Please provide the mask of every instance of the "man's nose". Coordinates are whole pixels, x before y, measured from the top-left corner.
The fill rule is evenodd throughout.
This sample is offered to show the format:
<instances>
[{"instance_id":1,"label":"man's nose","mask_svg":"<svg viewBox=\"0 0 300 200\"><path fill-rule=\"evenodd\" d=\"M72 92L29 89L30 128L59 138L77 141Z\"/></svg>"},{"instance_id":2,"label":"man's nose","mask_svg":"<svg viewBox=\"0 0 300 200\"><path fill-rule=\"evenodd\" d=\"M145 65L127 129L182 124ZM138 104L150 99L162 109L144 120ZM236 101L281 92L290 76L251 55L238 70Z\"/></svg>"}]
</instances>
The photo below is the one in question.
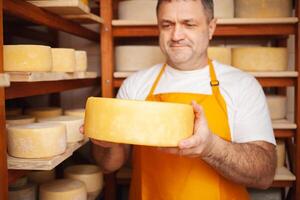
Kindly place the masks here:
<instances>
[{"instance_id":1,"label":"man's nose","mask_svg":"<svg viewBox=\"0 0 300 200\"><path fill-rule=\"evenodd\" d=\"M180 25L176 25L176 27L175 25L172 33L172 40L174 41L178 41L184 39L184 33L183 29Z\"/></svg>"}]
</instances>

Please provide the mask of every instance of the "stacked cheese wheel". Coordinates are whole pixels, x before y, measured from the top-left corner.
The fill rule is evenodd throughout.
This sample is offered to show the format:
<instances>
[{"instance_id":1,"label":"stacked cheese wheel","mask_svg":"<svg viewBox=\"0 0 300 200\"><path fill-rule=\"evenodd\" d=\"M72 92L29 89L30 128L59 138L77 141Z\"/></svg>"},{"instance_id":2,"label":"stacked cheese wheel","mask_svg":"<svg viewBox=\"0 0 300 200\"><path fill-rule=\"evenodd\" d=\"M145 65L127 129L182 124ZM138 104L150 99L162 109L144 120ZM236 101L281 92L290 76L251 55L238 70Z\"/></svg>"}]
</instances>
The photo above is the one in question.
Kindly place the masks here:
<instances>
[{"instance_id":1,"label":"stacked cheese wheel","mask_svg":"<svg viewBox=\"0 0 300 200\"><path fill-rule=\"evenodd\" d=\"M286 96L278 95L268 95L267 98L267 102L269 109L270 115L272 120L279 120L284 119L286 118L287 108L287 100Z\"/></svg>"},{"instance_id":2,"label":"stacked cheese wheel","mask_svg":"<svg viewBox=\"0 0 300 200\"><path fill-rule=\"evenodd\" d=\"M65 115L70 116L76 116L84 118L85 114L85 109L67 109L69 110L65 110L64 113Z\"/></svg>"},{"instance_id":3,"label":"stacked cheese wheel","mask_svg":"<svg viewBox=\"0 0 300 200\"><path fill-rule=\"evenodd\" d=\"M9 126L22 125L31 124L29 123L34 123L35 121L35 117L34 117L27 115L17 115L15 116L7 116L6 119L6 124Z\"/></svg>"},{"instance_id":4,"label":"stacked cheese wheel","mask_svg":"<svg viewBox=\"0 0 300 200\"><path fill-rule=\"evenodd\" d=\"M233 18L234 16L234 0L214 0L214 17L217 18Z\"/></svg>"},{"instance_id":5,"label":"stacked cheese wheel","mask_svg":"<svg viewBox=\"0 0 300 200\"><path fill-rule=\"evenodd\" d=\"M27 182L27 181L22 180L23 182L19 185L15 186L17 185L11 186L10 184L8 195L9 200L36 200L36 187L34 184L28 183Z\"/></svg>"},{"instance_id":6,"label":"stacked cheese wheel","mask_svg":"<svg viewBox=\"0 0 300 200\"><path fill-rule=\"evenodd\" d=\"M54 169L52 170L40 170L42 171L38 170L32 171L26 176L28 176L28 180L33 183L40 185L41 184L49 182L54 180L56 175L55 176L55 171Z\"/></svg>"},{"instance_id":7,"label":"stacked cheese wheel","mask_svg":"<svg viewBox=\"0 0 300 200\"><path fill-rule=\"evenodd\" d=\"M231 65L231 48L227 47L209 47L208 50L208 56L209 58L217 61L224 64Z\"/></svg>"},{"instance_id":8,"label":"stacked cheese wheel","mask_svg":"<svg viewBox=\"0 0 300 200\"><path fill-rule=\"evenodd\" d=\"M284 167L285 161L285 143L283 139L278 139L276 140L277 146L276 144L277 160L277 168Z\"/></svg>"}]
</instances>

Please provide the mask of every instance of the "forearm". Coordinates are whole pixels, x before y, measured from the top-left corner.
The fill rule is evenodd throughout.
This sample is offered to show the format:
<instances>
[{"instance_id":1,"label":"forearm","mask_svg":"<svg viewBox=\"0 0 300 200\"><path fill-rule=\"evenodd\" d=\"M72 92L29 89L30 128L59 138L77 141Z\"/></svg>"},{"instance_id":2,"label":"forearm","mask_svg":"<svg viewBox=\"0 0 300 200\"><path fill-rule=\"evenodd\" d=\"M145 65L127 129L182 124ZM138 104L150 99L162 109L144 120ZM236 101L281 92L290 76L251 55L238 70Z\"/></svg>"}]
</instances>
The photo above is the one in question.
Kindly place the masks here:
<instances>
[{"instance_id":1,"label":"forearm","mask_svg":"<svg viewBox=\"0 0 300 200\"><path fill-rule=\"evenodd\" d=\"M224 140L214 135L212 145L209 152L205 153L205 155L201 158L204 160L214 168L222 175L232 181L252 187L261 188L267 188L272 182L274 176L276 165L276 155L275 148L272 144L268 144L268 150L262 147L254 142L248 143L232 143Z\"/></svg>"}]
</instances>

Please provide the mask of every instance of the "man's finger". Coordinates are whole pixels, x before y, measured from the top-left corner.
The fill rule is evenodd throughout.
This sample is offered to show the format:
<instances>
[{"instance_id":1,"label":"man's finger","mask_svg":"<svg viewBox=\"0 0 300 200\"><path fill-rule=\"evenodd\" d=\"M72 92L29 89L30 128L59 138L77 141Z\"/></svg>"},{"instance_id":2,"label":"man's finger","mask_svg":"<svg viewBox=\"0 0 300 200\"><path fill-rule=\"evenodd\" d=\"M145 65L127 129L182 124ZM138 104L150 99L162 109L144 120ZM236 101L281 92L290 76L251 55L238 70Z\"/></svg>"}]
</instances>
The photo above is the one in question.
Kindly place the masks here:
<instances>
[{"instance_id":1,"label":"man's finger","mask_svg":"<svg viewBox=\"0 0 300 200\"><path fill-rule=\"evenodd\" d=\"M201 141L200 142L200 138L199 135L195 134L190 137L186 139L180 141L178 146L179 146L180 149L184 149L191 148L198 146Z\"/></svg>"}]
</instances>

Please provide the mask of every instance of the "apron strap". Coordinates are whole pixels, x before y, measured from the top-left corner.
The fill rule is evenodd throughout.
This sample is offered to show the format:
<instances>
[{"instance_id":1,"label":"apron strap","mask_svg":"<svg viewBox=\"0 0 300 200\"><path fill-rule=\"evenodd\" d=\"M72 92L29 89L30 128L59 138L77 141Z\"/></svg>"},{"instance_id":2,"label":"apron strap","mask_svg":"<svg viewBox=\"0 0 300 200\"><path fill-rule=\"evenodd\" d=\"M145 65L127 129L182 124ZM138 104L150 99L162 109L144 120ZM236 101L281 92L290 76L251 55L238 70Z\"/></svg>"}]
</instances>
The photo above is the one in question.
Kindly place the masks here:
<instances>
[{"instance_id":1,"label":"apron strap","mask_svg":"<svg viewBox=\"0 0 300 200\"><path fill-rule=\"evenodd\" d=\"M161 77L164 72L167 65L166 62L161 69L158 76L157 77L155 81L152 86L152 87L147 97L148 100L149 96L153 96L155 90Z\"/></svg>"}]
</instances>

